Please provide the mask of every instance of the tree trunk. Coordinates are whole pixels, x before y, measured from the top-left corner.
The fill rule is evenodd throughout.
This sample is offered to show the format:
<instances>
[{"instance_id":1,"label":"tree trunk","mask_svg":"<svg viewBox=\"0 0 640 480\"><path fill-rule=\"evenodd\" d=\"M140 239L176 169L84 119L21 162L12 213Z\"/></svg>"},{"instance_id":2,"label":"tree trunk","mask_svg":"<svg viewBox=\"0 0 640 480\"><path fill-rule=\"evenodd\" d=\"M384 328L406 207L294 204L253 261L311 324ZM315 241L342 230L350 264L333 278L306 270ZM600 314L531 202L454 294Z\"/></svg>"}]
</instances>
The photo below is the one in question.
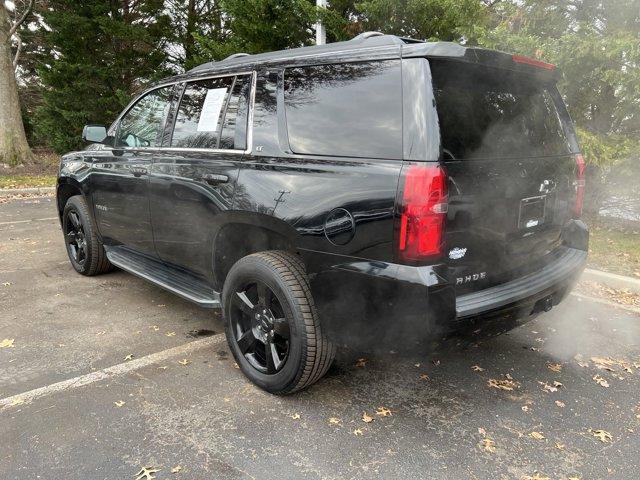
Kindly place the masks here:
<instances>
[{"instance_id":1,"label":"tree trunk","mask_svg":"<svg viewBox=\"0 0 640 480\"><path fill-rule=\"evenodd\" d=\"M9 14L3 1L0 0L0 163L6 163L12 166L32 160L32 155L26 137L20 108L17 83L12 59Z\"/></svg>"}]
</instances>

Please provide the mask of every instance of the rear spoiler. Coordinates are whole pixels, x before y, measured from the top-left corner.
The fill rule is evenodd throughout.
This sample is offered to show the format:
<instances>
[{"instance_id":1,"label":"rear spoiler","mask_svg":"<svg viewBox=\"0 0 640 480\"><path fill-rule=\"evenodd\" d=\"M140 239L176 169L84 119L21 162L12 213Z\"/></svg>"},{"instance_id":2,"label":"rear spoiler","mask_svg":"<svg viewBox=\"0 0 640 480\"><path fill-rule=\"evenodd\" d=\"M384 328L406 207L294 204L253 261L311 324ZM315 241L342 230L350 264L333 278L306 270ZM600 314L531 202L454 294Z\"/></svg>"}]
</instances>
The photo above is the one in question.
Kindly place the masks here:
<instances>
[{"instance_id":1,"label":"rear spoiler","mask_svg":"<svg viewBox=\"0 0 640 480\"><path fill-rule=\"evenodd\" d=\"M560 79L562 72L554 65L534 58L497 51L475 47L467 47L451 42L429 42L418 44L410 44L402 46L402 58L418 57L437 58L444 58L483 65L491 67L523 72L545 82L556 81Z\"/></svg>"}]
</instances>

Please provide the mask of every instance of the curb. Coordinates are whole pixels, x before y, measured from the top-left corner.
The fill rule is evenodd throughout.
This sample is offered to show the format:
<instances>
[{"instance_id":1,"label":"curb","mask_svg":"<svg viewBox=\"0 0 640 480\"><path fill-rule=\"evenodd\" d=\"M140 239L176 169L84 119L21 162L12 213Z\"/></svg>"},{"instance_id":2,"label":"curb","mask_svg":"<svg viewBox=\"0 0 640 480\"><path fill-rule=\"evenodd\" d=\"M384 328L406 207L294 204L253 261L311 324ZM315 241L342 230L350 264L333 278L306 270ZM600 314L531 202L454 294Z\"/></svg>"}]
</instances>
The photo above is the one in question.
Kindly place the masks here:
<instances>
[{"instance_id":1,"label":"curb","mask_svg":"<svg viewBox=\"0 0 640 480\"><path fill-rule=\"evenodd\" d=\"M621 290L627 289L632 292L640 294L640 280L629 277L606 272L587 268L584 271L581 277L581 280L593 281L614 289Z\"/></svg>"},{"instance_id":2,"label":"curb","mask_svg":"<svg viewBox=\"0 0 640 480\"><path fill-rule=\"evenodd\" d=\"M55 193L56 187L35 187L33 188L27 188L5 189L0 189L0 198L5 197L10 197L16 195L50 195Z\"/></svg>"}]
</instances>

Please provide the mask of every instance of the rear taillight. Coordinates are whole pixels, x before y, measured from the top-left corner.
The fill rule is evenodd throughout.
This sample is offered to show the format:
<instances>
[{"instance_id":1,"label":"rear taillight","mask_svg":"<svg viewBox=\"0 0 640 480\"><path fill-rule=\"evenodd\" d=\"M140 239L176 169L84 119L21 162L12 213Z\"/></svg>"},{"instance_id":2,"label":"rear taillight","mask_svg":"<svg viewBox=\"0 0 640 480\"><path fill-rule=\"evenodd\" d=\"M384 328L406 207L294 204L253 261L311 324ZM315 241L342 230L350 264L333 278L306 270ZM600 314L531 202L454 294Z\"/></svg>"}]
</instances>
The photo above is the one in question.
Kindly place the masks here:
<instances>
[{"instance_id":1,"label":"rear taillight","mask_svg":"<svg viewBox=\"0 0 640 480\"><path fill-rule=\"evenodd\" d=\"M403 187L401 197L398 237L398 255L401 260L410 261L418 261L441 255L444 233L444 227L447 210L447 177L442 167L438 165L410 165L403 167Z\"/></svg>"},{"instance_id":2,"label":"rear taillight","mask_svg":"<svg viewBox=\"0 0 640 480\"><path fill-rule=\"evenodd\" d=\"M575 183L576 193L574 209L574 218L580 218L582 214L583 207L584 201L585 179L585 173L586 165L583 156L580 154L575 155L576 167L576 176Z\"/></svg>"}]
</instances>

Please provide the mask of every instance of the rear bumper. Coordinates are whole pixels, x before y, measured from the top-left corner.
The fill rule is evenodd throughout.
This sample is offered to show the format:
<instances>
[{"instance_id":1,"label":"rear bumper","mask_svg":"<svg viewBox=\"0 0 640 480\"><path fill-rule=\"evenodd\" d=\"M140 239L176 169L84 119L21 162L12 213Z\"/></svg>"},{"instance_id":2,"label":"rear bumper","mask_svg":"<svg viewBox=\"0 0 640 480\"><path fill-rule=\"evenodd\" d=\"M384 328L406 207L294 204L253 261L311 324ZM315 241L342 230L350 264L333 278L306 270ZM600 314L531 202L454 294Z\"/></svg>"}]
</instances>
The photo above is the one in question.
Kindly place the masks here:
<instances>
[{"instance_id":1,"label":"rear bumper","mask_svg":"<svg viewBox=\"0 0 640 480\"><path fill-rule=\"evenodd\" d=\"M508 311L519 305L523 306L534 305L540 300L553 296L554 303L558 303L564 295L564 291L569 290L586 265L587 252L582 250L567 247L561 256L552 263L533 273L504 284L457 297L456 302L456 321L463 321L467 318L472 318L480 316L498 314L502 311Z\"/></svg>"}]
</instances>

